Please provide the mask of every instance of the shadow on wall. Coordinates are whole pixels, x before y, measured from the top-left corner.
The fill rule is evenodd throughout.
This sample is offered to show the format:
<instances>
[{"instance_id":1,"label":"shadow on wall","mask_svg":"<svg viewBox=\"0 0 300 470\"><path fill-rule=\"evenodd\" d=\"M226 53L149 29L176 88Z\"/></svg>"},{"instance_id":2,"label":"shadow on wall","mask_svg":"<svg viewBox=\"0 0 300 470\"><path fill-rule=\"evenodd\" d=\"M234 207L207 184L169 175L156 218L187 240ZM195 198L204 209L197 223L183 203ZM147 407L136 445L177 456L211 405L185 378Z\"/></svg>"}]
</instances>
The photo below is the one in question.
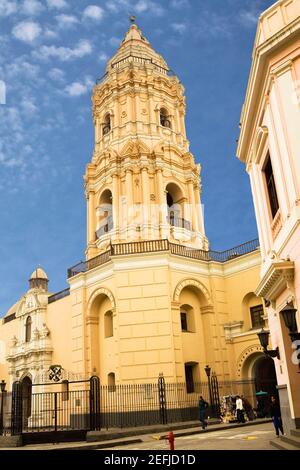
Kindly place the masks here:
<instances>
[{"instance_id":1,"label":"shadow on wall","mask_svg":"<svg viewBox=\"0 0 300 470\"><path fill-rule=\"evenodd\" d=\"M4 341L0 340L0 364L5 364L6 362L5 357L6 359L6 346Z\"/></svg>"}]
</instances>

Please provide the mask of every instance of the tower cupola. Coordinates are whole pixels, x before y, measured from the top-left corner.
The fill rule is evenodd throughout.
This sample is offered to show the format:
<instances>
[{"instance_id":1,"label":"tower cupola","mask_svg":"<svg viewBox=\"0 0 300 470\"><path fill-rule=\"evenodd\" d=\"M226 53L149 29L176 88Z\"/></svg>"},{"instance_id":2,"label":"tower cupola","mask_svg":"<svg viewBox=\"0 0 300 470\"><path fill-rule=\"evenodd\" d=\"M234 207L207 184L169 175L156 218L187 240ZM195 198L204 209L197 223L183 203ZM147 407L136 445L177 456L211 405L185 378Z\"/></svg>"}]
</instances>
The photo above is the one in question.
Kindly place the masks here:
<instances>
[{"instance_id":1,"label":"tower cupola","mask_svg":"<svg viewBox=\"0 0 300 470\"><path fill-rule=\"evenodd\" d=\"M34 289L35 288L43 290L47 292L48 290L48 281L49 283L48 277L44 270L40 267L37 267L33 272L30 277L29 281L29 285L30 289Z\"/></svg>"}]
</instances>

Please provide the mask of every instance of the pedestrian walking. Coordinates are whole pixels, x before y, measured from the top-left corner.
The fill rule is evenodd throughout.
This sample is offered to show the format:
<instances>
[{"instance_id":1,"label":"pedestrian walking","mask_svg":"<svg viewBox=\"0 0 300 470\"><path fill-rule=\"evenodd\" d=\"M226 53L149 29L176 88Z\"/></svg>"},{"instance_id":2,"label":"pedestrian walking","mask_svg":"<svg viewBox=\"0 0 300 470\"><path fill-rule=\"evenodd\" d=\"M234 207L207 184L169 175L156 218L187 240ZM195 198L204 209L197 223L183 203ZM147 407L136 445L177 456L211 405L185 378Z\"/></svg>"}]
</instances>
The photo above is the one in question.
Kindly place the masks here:
<instances>
[{"instance_id":1,"label":"pedestrian walking","mask_svg":"<svg viewBox=\"0 0 300 470\"><path fill-rule=\"evenodd\" d=\"M202 396L200 396L199 401L199 418L203 431L207 426L206 415L206 411L209 405L207 401L206 402Z\"/></svg>"},{"instance_id":2,"label":"pedestrian walking","mask_svg":"<svg viewBox=\"0 0 300 470\"><path fill-rule=\"evenodd\" d=\"M236 407L237 419L238 423L243 423L245 422L244 415L244 411L243 402L240 396L236 396Z\"/></svg>"},{"instance_id":3,"label":"pedestrian walking","mask_svg":"<svg viewBox=\"0 0 300 470\"><path fill-rule=\"evenodd\" d=\"M254 419L254 414L252 406L248 400L242 395L241 394L242 404L243 402L243 407L247 416L247 417L249 421L253 421Z\"/></svg>"},{"instance_id":4,"label":"pedestrian walking","mask_svg":"<svg viewBox=\"0 0 300 470\"><path fill-rule=\"evenodd\" d=\"M279 431L280 431L282 435L286 435L284 433L280 407L279 403L275 396L271 396L270 412L272 417L275 430L277 438L278 436L279 438Z\"/></svg>"}]
</instances>

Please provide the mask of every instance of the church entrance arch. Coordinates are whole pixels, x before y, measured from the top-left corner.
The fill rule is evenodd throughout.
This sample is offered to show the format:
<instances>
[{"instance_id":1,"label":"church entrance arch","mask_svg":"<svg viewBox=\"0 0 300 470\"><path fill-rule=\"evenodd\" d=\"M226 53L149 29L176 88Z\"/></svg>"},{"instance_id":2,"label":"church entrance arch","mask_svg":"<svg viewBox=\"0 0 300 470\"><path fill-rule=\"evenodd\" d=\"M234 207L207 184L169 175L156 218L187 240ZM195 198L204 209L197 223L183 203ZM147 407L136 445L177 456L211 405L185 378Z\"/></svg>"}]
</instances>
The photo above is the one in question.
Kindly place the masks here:
<instances>
[{"instance_id":1,"label":"church entrance arch","mask_svg":"<svg viewBox=\"0 0 300 470\"><path fill-rule=\"evenodd\" d=\"M258 417L269 416L270 399L272 395L276 396L278 399L277 380L275 368L273 359L258 351L249 355L245 361L242 368L242 375L243 379L250 380L251 386L253 390L253 397L255 397L257 403L253 403L254 407L257 408L257 413Z\"/></svg>"},{"instance_id":2,"label":"church entrance arch","mask_svg":"<svg viewBox=\"0 0 300 470\"><path fill-rule=\"evenodd\" d=\"M31 415L32 405L32 382L30 378L31 377L25 376L27 377L24 377L21 384L22 389L23 407L22 405L23 413L23 422L24 422L26 426Z\"/></svg>"}]
</instances>

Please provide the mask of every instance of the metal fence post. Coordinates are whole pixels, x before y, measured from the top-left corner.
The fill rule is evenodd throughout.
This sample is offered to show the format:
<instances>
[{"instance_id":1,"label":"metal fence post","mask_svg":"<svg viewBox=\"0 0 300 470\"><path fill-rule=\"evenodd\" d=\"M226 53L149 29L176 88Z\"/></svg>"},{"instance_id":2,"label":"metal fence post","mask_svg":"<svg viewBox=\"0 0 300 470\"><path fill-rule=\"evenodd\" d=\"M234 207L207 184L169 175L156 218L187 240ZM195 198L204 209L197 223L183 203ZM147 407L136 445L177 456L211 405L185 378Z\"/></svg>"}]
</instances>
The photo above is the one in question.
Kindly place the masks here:
<instances>
[{"instance_id":1,"label":"metal fence post","mask_svg":"<svg viewBox=\"0 0 300 470\"><path fill-rule=\"evenodd\" d=\"M212 373L211 383L213 400L213 405L215 413L219 418L220 415L220 404L219 389L217 376L215 372Z\"/></svg>"},{"instance_id":2,"label":"metal fence post","mask_svg":"<svg viewBox=\"0 0 300 470\"><path fill-rule=\"evenodd\" d=\"M23 402L22 389L22 385L20 381L16 381L13 383L12 392L11 417L11 435L18 435L22 433L23 427Z\"/></svg>"},{"instance_id":3,"label":"metal fence post","mask_svg":"<svg viewBox=\"0 0 300 470\"><path fill-rule=\"evenodd\" d=\"M56 434L57 430L57 407L58 409L57 404L57 392L55 392L54 395L54 431Z\"/></svg>"},{"instance_id":4,"label":"metal fence post","mask_svg":"<svg viewBox=\"0 0 300 470\"><path fill-rule=\"evenodd\" d=\"M163 374L159 374L158 383L159 406L160 418L160 423L163 424L167 424L167 414L166 393L166 389L165 380L163 376Z\"/></svg>"},{"instance_id":5,"label":"metal fence post","mask_svg":"<svg viewBox=\"0 0 300 470\"><path fill-rule=\"evenodd\" d=\"M99 377L93 375L90 379L90 429L93 430L101 430L101 421L100 416L101 404L100 385L100 381Z\"/></svg>"},{"instance_id":6,"label":"metal fence post","mask_svg":"<svg viewBox=\"0 0 300 470\"><path fill-rule=\"evenodd\" d=\"M0 385L1 387L1 400L0 419L0 434L1 436L4 432L4 397L6 392L5 389L6 384L4 380L3 379Z\"/></svg>"}]
</instances>

